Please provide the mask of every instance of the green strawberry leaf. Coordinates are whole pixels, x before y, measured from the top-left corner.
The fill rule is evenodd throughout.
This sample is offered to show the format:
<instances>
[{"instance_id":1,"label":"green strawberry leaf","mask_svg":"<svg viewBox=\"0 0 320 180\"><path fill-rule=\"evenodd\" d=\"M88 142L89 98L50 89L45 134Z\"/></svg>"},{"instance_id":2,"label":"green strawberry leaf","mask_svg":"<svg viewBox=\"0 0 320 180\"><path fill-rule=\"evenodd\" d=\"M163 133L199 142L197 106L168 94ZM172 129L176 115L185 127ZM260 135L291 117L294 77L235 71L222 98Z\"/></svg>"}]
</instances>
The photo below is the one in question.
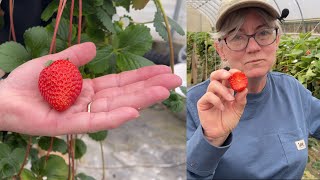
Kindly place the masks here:
<instances>
[{"instance_id":1,"label":"green strawberry leaf","mask_svg":"<svg viewBox=\"0 0 320 180\"><path fill-rule=\"evenodd\" d=\"M27 143L28 143L30 136L31 135L20 134L16 134L19 136ZM31 136L31 140L32 144L34 144L38 142L38 137L40 136Z\"/></svg>"},{"instance_id":2,"label":"green strawberry leaf","mask_svg":"<svg viewBox=\"0 0 320 180\"><path fill-rule=\"evenodd\" d=\"M94 0L93 3L94 1L94 6L102 6L104 4L104 0Z\"/></svg>"},{"instance_id":3,"label":"green strawberry leaf","mask_svg":"<svg viewBox=\"0 0 320 180\"><path fill-rule=\"evenodd\" d=\"M127 11L127 12L131 12L130 11L131 0L114 0L116 6L120 6L124 7Z\"/></svg>"},{"instance_id":4,"label":"green strawberry leaf","mask_svg":"<svg viewBox=\"0 0 320 180\"><path fill-rule=\"evenodd\" d=\"M24 180L37 180L37 179L33 172L29 170L24 168L21 174L21 179Z\"/></svg>"},{"instance_id":5,"label":"green strawberry leaf","mask_svg":"<svg viewBox=\"0 0 320 180\"><path fill-rule=\"evenodd\" d=\"M132 8L137 10L141 10L142 9L146 6L149 1L150 0L132 0Z\"/></svg>"},{"instance_id":6,"label":"green strawberry leaf","mask_svg":"<svg viewBox=\"0 0 320 180\"><path fill-rule=\"evenodd\" d=\"M39 155L39 153L38 149L32 148L30 150L29 157L31 158L31 162L39 160L38 153Z\"/></svg>"},{"instance_id":7,"label":"green strawberry leaf","mask_svg":"<svg viewBox=\"0 0 320 180\"><path fill-rule=\"evenodd\" d=\"M18 173L19 170L22 165L26 151L22 148L16 148L5 157L0 159L0 177L4 178L9 177L11 177Z\"/></svg>"},{"instance_id":8,"label":"green strawberry leaf","mask_svg":"<svg viewBox=\"0 0 320 180\"><path fill-rule=\"evenodd\" d=\"M27 51L21 44L11 41L9 42L7 42L0 45L0 69L1 69L6 72L10 72L25 62L31 59L31 56Z\"/></svg>"},{"instance_id":9,"label":"green strawberry leaf","mask_svg":"<svg viewBox=\"0 0 320 180\"><path fill-rule=\"evenodd\" d=\"M76 175L75 178L77 180L96 180L94 178L83 173L80 173Z\"/></svg>"},{"instance_id":10,"label":"green strawberry leaf","mask_svg":"<svg viewBox=\"0 0 320 180\"><path fill-rule=\"evenodd\" d=\"M115 33L115 30L113 25L112 20L105 10L103 8L99 7L97 9L97 14L96 14L98 18L102 23L107 30L113 33Z\"/></svg>"},{"instance_id":11,"label":"green strawberry leaf","mask_svg":"<svg viewBox=\"0 0 320 180\"><path fill-rule=\"evenodd\" d=\"M52 138L54 138L53 141L52 151L61 152L63 154L67 153L67 143L63 140L59 138L55 137ZM52 137L48 137L45 136L41 137L38 143L39 147L44 150L48 150L50 146L51 138Z\"/></svg>"},{"instance_id":12,"label":"green strawberry leaf","mask_svg":"<svg viewBox=\"0 0 320 180\"><path fill-rule=\"evenodd\" d=\"M97 7L95 5L96 1L92 0L83 0L82 3L82 15L85 16L89 15L94 14L96 13L96 9ZM71 7L71 1L67 1L66 8L64 9L62 17L66 19L69 19L70 15L70 8L68 7ZM79 16L79 1L75 0L74 3L74 10L73 15L77 17Z\"/></svg>"},{"instance_id":13,"label":"green strawberry leaf","mask_svg":"<svg viewBox=\"0 0 320 180\"><path fill-rule=\"evenodd\" d=\"M105 131L101 131L93 133L88 133L88 136L92 139L96 141L102 141L106 139L108 132L106 129Z\"/></svg>"},{"instance_id":14,"label":"green strawberry leaf","mask_svg":"<svg viewBox=\"0 0 320 180\"><path fill-rule=\"evenodd\" d=\"M151 49L152 45L152 37L150 34L150 29L143 25L131 25L126 28L126 29L115 36L114 35L113 44L114 48L119 50L115 51L129 52L133 54L139 55L141 56Z\"/></svg>"},{"instance_id":15,"label":"green strawberry leaf","mask_svg":"<svg viewBox=\"0 0 320 180\"><path fill-rule=\"evenodd\" d=\"M113 52L112 46L108 46L102 49L97 50L96 56L87 66L90 70L96 74L98 74L106 72L108 69L113 68L112 63L110 61L114 55Z\"/></svg>"},{"instance_id":16,"label":"green strawberry leaf","mask_svg":"<svg viewBox=\"0 0 320 180\"><path fill-rule=\"evenodd\" d=\"M154 26L157 33L166 41L168 41L168 34L164 23L164 19L161 12L159 10L155 13L154 22ZM183 36L185 35L185 33L183 29L179 24L169 17L168 18L167 16L168 20L171 30L173 30L177 32L177 33Z\"/></svg>"},{"instance_id":17,"label":"green strawberry leaf","mask_svg":"<svg viewBox=\"0 0 320 180\"><path fill-rule=\"evenodd\" d=\"M117 66L120 71L125 71L137 69L141 67L153 65L155 64L151 61L141 56L134 54L133 54L129 52L124 52L122 53L117 55Z\"/></svg>"},{"instance_id":18,"label":"green strawberry leaf","mask_svg":"<svg viewBox=\"0 0 320 180\"><path fill-rule=\"evenodd\" d=\"M16 168L9 159L5 158L6 159L1 159L0 162L0 178L3 179L14 176L16 172L16 171L15 167Z\"/></svg>"},{"instance_id":19,"label":"green strawberry leaf","mask_svg":"<svg viewBox=\"0 0 320 180\"><path fill-rule=\"evenodd\" d=\"M38 161L33 162L32 165L31 170L39 177L47 177L48 180L64 180L68 179L68 167L63 158L59 156L55 155L50 155L46 163L46 156L41 157Z\"/></svg>"},{"instance_id":20,"label":"green strawberry leaf","mask_svg":"<svg viewBox=\"0 0 320 180\"><path fill-rule=\"evenodd\" d=\"M91 40L96 43L103 42L104 42L105 38L105 33L102 29L98 29L95 27L88 26L86 29L86 33Z\"/></svg>"},{"instance_id":21,"label":"green strawberry leaf","mask_svg":"<svg viewBox=\"0 0 320 180\"><path fill-rule=\"evenodd\" d=\"M174 91L170 91L170 95L169 98L162 102L165 105L173 112L181 112L183 110L184 106L184 102L183 97Z\"/></svg>"},{"instance_id":22,"label":"green strawberry leaf","mask_svg":"<svg viewBox=\"0 0 320 180\"><path fill-rule=\"evenodd\" d=\"M85 143L80 139L76 139L75 142L75 159L79 159L86 153L87 147Z\"/></svg>"},{"instance_id":23,"label":"green strawberry leaf","mask_svg":"<svg viewBox=\"0 0 320 180\"><path fill-rule=\"evenodd\" d=\"M7 144L1 143L0 144L0 159L3 159L9 156L10 155L10 151L11 151L9 146Z\"/></svg>"},{"instance_id":24,"label":"green strawberry leaf","mask_svg":"<svg viewBox=\"0 0 320 180\"><path fill-rule=\"evenodd\" d=\"M114 14L116 14L116 9L114 5L113 4L112 0L104 0L104 3L102 7L107 13L110 17L111 16Z\"/></svg>"},{"instance_id":25,"label":"green strawberry leaf","mask_svg":"<svg viewBox=\"0 0 320 180\"><path fill-rule=\"evenodd\" d=\"M185 34L185 33L182 27L175 21L169 17L167 17L168 19L168 21L171 27L171 29L175 30L176 32L182 36L186 35Z\"/></svg>"},{"instance_id":26,"label":"green strawberry leaf","mask_svg":"<svg viewBox=\"0 0 320 180\"><path fill-rule=\"evenodd\" d=\"M33 27L25 31L24 36L24 40L27 51L30 53L32 58L36 58L48 54L50 46L50 42L48 33L47 32L44 27L36 26L38 27Z\"/></svg>"},{"instance_id":27,"label":"green strawberry leaf","mask_svg":"<svg viewBox=\"0 0 320 180\"><path fill-rule=\"evenodd\" d=\"M41 15L41 19L44 21L48 21L58 9L59 3L59 1L53 0L55 1L51 1L51 2L45 9L42 13Z\"/></svg>"},{"instance_id":28,"label":"green strawberry leaf","mask_svg":"<svg viewBox=\"0 0 320 180\"><path fill-rule=\"evenodd\" d=\"M93 28L97 28L97 26L103 26L101 21L100 21L96 15L97 14L93 14L91 15L87 15L86 18L87 26L89 26Z\"/></svg>"},{"instance_id":29,"label":"green strawberry leaf","mask_svg":"<svg viewBox=\"0 0 320 180\"><path fill-rule=\"evenodd\" d=\"M155 28L156 32L158 32L158 34L164 39L162 40L168 41L168 36L166 28L164 24L163 23L164 21L162 15L160 11L157 11L155 14L154 20L154 24L153 25Z\"/></svg>"},{"instance_id":30,"label":"green strawberry leaf","mask_svg":"<svg viewBox=\"0 0 320 180\"><path fill-rule=\"evenodd\" d=\"M69 20L62 18L61 18L59 26L57 33L57 38L62 40L66 42L66 43L68 42L69 30ZM56 21L56 19L53 19L50 25L47 26L47 31L48 29L51 38L53 35L55 25ZM72 40L75 39L75 38L77 34L77 28L74 24L72 27ZM51 41L50 42L51 44Z\"/></svg>"}]
</instances>

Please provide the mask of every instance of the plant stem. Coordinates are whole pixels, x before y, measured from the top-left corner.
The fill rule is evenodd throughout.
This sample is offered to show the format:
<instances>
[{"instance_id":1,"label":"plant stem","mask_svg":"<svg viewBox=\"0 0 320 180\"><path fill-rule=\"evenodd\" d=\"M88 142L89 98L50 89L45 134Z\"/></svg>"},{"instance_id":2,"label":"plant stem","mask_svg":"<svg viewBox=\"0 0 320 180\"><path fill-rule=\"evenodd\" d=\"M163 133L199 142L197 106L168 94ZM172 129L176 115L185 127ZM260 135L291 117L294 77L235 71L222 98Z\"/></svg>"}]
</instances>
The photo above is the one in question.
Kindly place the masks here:
<instances>
[{"instance_id":1,"label":"plant stem","mask_svg":"<svg viewBox=\"0 0 320 180\"><path fill-rule=\"evenodd\" d=\"M46 159L45 161L47 161L49 157L50 153L52 150L53 145L54 137L51 137L50 141L50 145L49 148L47 152Z\"/></svg>"},{"instance_id":2,"label":"plant stem","mask_svg":"<svg viewBox=\"0 0 320 180\"><path fill-rule=\"evenodd\" d=\"M143 24L141 25L153 23L155 21L142 22L138 22L130 21L136 24Z\"/></svg>"},{"instance_id":3,"label":"plant stem","mask_svg":"<svg viewBox=\"0 0 320 180\"><path fill-rule=\"evenodd\" d=\"M168 19L161 3L160 0L154 0L155 4L157 5L161 12L163 16L167 32L168 36L168 40L170 49L170 66L173 74L174 72L174 51L172 42L172 38L170 29Z\"/></svg>"},{"instance_id":4,"label":"plant stem","mask_svg":"<svg viewBox=\"0 0 320 180\"><path fill-rule=\"evenodd\" d=\"M53 53L55 48L56 38L57 33L60 22L64 7L65 7L67 0L60 0L59 7L58 6L58 11L56 21L54 32L51 43L50 48L49 54L52 54Z\"/></svg>"},{"instance_id":5,"label":"plant stem","mask_svg":"<svg viewBox=\"0 0 320 180\"><path fill-rule=\"evenodd\" d=\"M74 0L71 1L70 14L69 27L68 42L68 47L70 47L72 42L71 43L72 39L72 33L73 23L72 25L73 21L72 23L73 19L74 7Z\"/></svg>"},{"instance_id":6,"label":"plant stem","mask_svg":"<svg viewBox=\"0 0 320 180\"><path fill-rule=\"evenodd\" d=\"M67 145L68 149L68 180L70 180L71 176L71 149L70 145L71 147L70 142L70 136L71 135L67 134L67 143L68 147Z\"/></svg>"},{"instance_id":7,"label":"plant stem","mask_svg":"<svg viewBox=\"0 0 320 180\"><path fill-rule=\"evenodd\" d=\"M71 144L72 150L71 148L72 152L72 174L71 179L73 180L75 176L75 164L74 166L75 162L74 164L75 156L75 137L74 139L73 135L71 135Z\"/></svg>"},{"instance_id":8,"label":"plant stem","mask_svg":"<svg viewBox=\"0 0 320 180\"><path fill-rule=\"evenodd\" d=\"M102 180L105 180L105 162L104 158L103 145L101 140L100 143L101 154L102 162Z\"/></svg>"},{"instance_id":9,"label":"plant stem","mask_svg":"<svg viewBox=\"0 0 320 180\"><path fill-rule=\"evenodd\" d=\"M10 22L10 32L14 41L16 41L16 37L15 32L13 18L13 0L9 0L9 8ZM10 40L10 37L9 38Z\"/></svg>"},{"instance_id":10,"label":"plant stem","mask_svg":"<svg viewBox=\"0 0 320 180\"><path fill-rule=\"evenodd\" d=\"M17 177L21 178L20 176L23 170L28 158L30 151L32 143L32 136L29 136L28 144L27 147L26 152L23 163L22 164L18 174L17 173Z\"/></svg>"},{"instance_id":11,"label":"plant stem","mask_svg":"<svg viewBox=\"0 0 320 180\"><path fill-rule=\"evenodd\" d=\"M79 0L79 11L78 26L78 44L80 44L81 40L81 36L82 22L82 0Z\"/></svg>"}]
</instances>

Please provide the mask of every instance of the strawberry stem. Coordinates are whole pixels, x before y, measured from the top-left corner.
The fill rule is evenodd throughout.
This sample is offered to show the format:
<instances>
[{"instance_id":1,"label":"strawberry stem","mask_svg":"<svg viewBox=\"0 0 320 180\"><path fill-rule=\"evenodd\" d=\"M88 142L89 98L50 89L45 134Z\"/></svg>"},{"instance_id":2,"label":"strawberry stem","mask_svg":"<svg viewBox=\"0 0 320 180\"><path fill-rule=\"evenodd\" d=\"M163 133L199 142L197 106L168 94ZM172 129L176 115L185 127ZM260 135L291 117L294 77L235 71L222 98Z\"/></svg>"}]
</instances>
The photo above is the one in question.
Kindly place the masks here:
<instances>
[{"instance_id":1,"label":"strawberry stem","mask_svg":"<svg viewBox=\"0 0 320 180\"><path fill-rule=\"evenodd\" d=\"M52 150L54 139L54 137L51 137L50 144L49 148L47 152L46 159L45 161L47 161L49 157L50 153Z\"/></svg>"},{"instance_id":2,"label":"strawberry stem","mask_svg":"<svg viewBox=\"0 0 320 180\"><path fill-rule=\"evenodd\" d=\"M32 143L32 136L29 136L28 144L27 147L24 159L20 169L17 175L18 178L22 178L20 177L26 163L29 155Z\"/></svg>"}]
</instances>

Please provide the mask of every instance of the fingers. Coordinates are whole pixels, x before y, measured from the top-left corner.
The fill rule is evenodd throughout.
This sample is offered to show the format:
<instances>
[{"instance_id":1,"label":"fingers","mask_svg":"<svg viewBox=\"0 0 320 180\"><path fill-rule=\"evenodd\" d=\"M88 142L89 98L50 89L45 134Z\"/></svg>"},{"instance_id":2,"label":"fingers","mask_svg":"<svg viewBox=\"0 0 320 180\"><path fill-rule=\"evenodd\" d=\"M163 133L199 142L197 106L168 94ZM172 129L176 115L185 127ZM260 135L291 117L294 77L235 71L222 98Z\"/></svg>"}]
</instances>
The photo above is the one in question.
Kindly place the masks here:
<instances>
[{"instance_id":1,"label":"fingers","mask_svg":"<svg viewBox=\"0 0 320 180\"><path fill-rule=\"evenodd\" d=\"M91 112L111 111L118 108L123 107L131 107L137 109L144 108L149 106L155 103L163 100L168 98L170 94L168 90L166 88L159 86L155 86L133 93L127 94L115 97L100 98L93 101L91 105Z\"/></svg>"},{"instance_id":2,"label":"fingers","mask_svg":"<svg viewBox=\"0 0 320 180\"><path fill-rule=\"evenodd\" d=\"M128 71L117 74L108 75L93 79L93 83L95 92L97 92L107 88L115 87L119 87L134 83L139 81L143 81L148 79L154 76L162 74L166 74L171 73L171 71L170 67L163 65L155 65L153 66L148 66L140 68L136 70Z\"/></svg>"},{"instance_id":3,"label":"fingers","mask_svg":"<svg viewBox=\"0 0 320 180\"><path fill-rule=\"evenodd\" d=\"M224 106L222 102L218 96L211 92L206 92L199 100L197 104L199 112L200 111L204 111L208 110L213 107L216 107L222 111L223 111L225 107Z\"/></svg>"},{"instance_id":4,"label":"fingers","mask_svg":"<svg viewBox=\"0 0 320 180\"><path fill-rule=\"evenodd\" d=\"M85 42L87 43L78 44L66 49L65 50L55 54L48 55L38 58L44 61L50 60L67 59L68 59L77 66L81 66L87 63L93 59L96 55L96 49L95 44L90 42Z\"/></svg>"},{"instance_id":5,"label":"fingers","mask_svg":"<svg viewBox=\"0 0 320 180\"><path fill-rule=\"evenodd\" d=\"M225 86L218 81L214 80L212 80L209 85L207 89L208 92L211 92L218 95L218 96L223 98L228 101L233 101L234 99L234 98L233 94L229 93L232 92Z\"/></svg>"},{"instance_id":6,"label":"fingers","mask_svg":"<svg viewBox=\"0 0 320 180\"><path fill-rule=\"evenodd\" d=\"M245 107L247 102L247 98L246 97L248 93L248 89L247 88L243 90L244 91L238 92L235 96L235 103L236 101L235 106L236 110L240 112L244 112L243 111Z\"/></svg>"},{"instance_id":7,"label":"fingers","mask_svg":"<svg viewBox=\"0 0 320 180\"><path fill-rule=\"evenodd\" d=\"M234 91L230 88L228 81L227 81L230 76L234 73L240 71L236 69L231 69L228 71L227 71L224 69L219 69L221 70L214 71L211 75L210 77L211 81L208 87L207 91L213 92L214 93L228 101L233 101L234 99Z\"/></svg>"},{"instance_id":8,"label":"fingers","mask_svg":"<svg viewBox=\"0 0 320 180\"><path fill-rule=\"evenodd\" d=\"M131 84L122 87L118 87L108 88L97 92L93 98L93 100L101 98L113 97L120 96L138 91L141 91L147 88L154 86L160 86L164 87L169 90L169 89L173 89L181 85L182 81L180 77L176 75L172 74L161 74L150 78L144 81L141 81Z\"/></svg>"},{"instance_id":9,"label":"fingers","mask_svg":"<svg viewBox=\"0 0 320 180\"><path fill-rule=\"evenodd\" d=\"M234 73L240 71L236 69L232 69L228 71L221 69L220 70L214 71L211 75L210 77L211 81L207 89L207 93L198 101L198 108L200 108L203 110L207 110L213 107L217 107L216 108L221 110L222 112L225 108L225 101L230 102L230 103L234 101L235 101L235 106L237 110L237 111L242 112L246 104L246 96L248 92L248 90L247 89L241 93L237 93L235 97L234 94L234 90L233 90L229 87L228 78Z\"/></svg>"},{"instance_id":10,"label":"fingers","mask_svg":"<svg viewBox=\"0 0 320 180\"><path fill-rule=\"evenodd\" d=\"M139 113L136 109L128 107L120 107L122 108L115 109L109 112L90 113L86 112L79 113L70 115L68 118L62 121L58 121L57 124L56 131L54 135L69 134L75 134L93 132L104 130L113 129L118 127L124 123L134 119L138 117Z\"/></svg>"}]
</instances>

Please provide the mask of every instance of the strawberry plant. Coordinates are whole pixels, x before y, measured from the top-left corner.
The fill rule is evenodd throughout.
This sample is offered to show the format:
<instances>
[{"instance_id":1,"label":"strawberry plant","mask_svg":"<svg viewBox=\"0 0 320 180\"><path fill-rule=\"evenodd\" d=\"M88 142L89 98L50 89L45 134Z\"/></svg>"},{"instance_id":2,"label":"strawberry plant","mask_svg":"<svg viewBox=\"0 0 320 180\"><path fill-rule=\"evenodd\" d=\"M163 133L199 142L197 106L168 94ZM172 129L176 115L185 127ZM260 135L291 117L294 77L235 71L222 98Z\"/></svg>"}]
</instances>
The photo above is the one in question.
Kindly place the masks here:
<instances>
[{"instance_id":1,"label":"strawberry plant","mask_svg":"<svg viewBox=\"0 0 320 180\"><path fill-rule=\"evenodd\" d=\"M188 32L187 35L187 72L189 75L192 71L191 65L192 59L192 51L195 51L196 55L197 60L198 58L197 67L198 71L197 72L197 82L200 82L205 80L209 77L210 73L214 71L215 69L219 67L220 62L220 58L216 52L213 46L213 42L214 42L209 33L205 32ZM193 45L194 43L196 47L194 50ZM191 81L187 83L191 85ZM189 78L188 77L188 81L191 79Z\"/></svg>"},{"instance_id":2,"label":"strawberry plant","mask_svg":"<svg viewBox=\"0 0 320 180\"><path fill-rule=\"evenodd\" d=\"M120 72L135 69L153 64L153 62L142 56L151 49L153 40L149 28L143 23L137 23L128 15L122 17L118 17L116 8L121 6L130 12L130 7L137 10L142 10L149 3L154 3L156 8L156 12L154 16L153 25L159 34L170 45L171 60L171 66L173 71L173 48L171 35L170 31L173 30L184 36L184 30L172 19L167 16L162 5L160 0L149 1L145 0L52 0L44 10L41 15L41 19L49 25L31 27L25 31L23 37L24 41L23 44L17 43L15 33L13 15L13 0L9 0L10 8L10 40L0 45L0 69L8 73L27 61L45 55L59 52L75 44L89 41L94 42L97 48L97 55L91 62L79 68L82 78L93 78L108 74ZM82 173L77 174L75 171L75 160L80 159L86 152L86 145L83 140L76 135L69 134L64 137L29 136L21 134L10 132L0 132L0 179L13 179L11 178L32 180L41 179L92 179L92 177ZM172 91L170 97L164 104L170 109L174 111L181 110L183 99L176 93ZM98 132L86 134L92 139L99 142L102 149L102 142L107 136L107 131L102 131ZM68 163L61 157L66 155ZM56 151L60 156L51 154ZM31 168L27 168L27 164L31 164ZM40 90L42 87L42 80L40 84ZM45 150L45 154L40 152Z\"/></svg>"}]
</instances>

